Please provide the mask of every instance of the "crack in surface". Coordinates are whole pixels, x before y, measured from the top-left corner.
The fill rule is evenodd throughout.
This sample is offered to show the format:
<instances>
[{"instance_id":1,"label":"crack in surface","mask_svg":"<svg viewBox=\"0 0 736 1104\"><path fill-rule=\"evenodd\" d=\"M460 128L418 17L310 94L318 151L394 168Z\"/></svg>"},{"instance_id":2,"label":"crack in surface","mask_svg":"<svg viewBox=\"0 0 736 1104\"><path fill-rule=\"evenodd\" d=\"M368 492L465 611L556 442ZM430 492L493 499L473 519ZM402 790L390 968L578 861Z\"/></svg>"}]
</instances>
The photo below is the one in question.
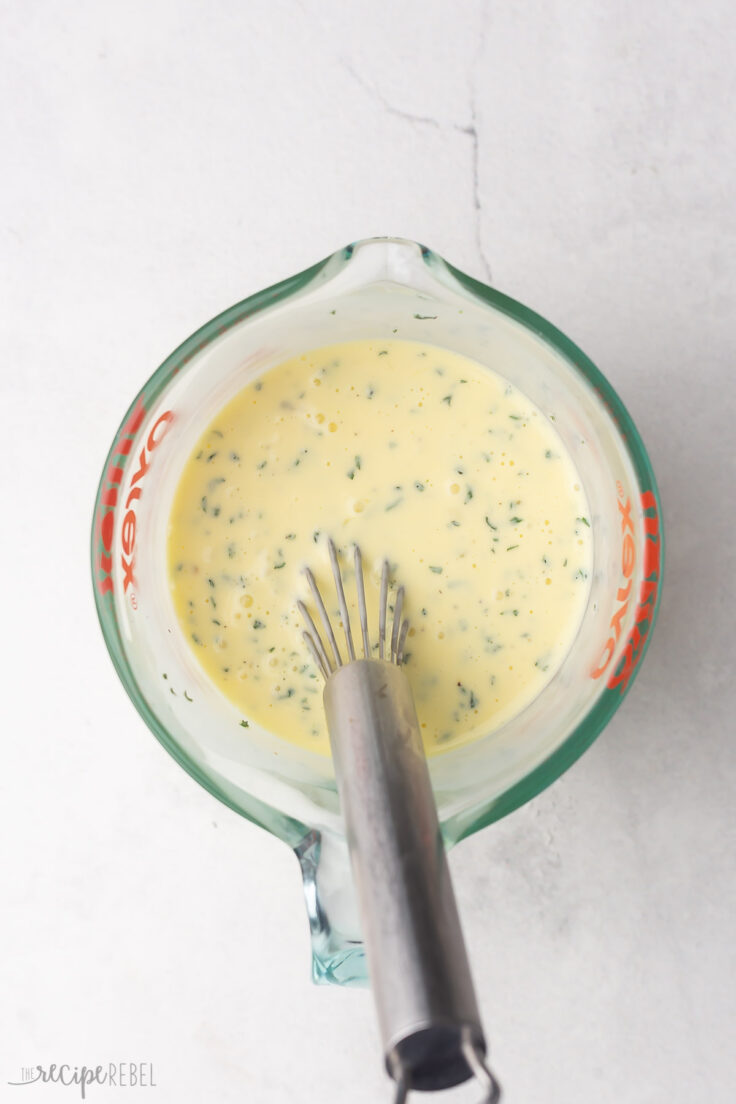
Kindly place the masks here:
<instances>
[{"instance_id":1,"label":"crack in surface","mask_svg":"<svg viewBox=\"0 0 736 1104\"><path fill-rule=\"evenodd\" d=\"M476 248L486 280L491 283L491 266L484 250L482 235L483 211L480 190L479 155L479 139L477 123L477 97L476 74L485 46L487 30L489 2L484 0L479 38L472 66L469 84L471 121L467 126L450 121L449 128L471 139L471 176L474 219L474 236ZM405 111L392 104L375 85L369 84L357 71L348 59L340 57L340 63L353 80L389 114L412 124L430 126L438 130L443 129L439 120L432 116L424 116Z\"/></svg>"},{"instance_id":2,"label":"crack in surface","mask_svg":"<svg viewBox=\"0 0 736 1104\"><path fill-rule=\"evenodd\" d=\"M429 125L441 129L438 120L430 116L422 116L401 110L390 103L382 93L374 86L368 84L353 67L348 60L341 58L341 63L346 70L361 87L378 101L386 112L409 122Z\"/></svg>"},{"instance_id":3,"label":"crack in surface","mask_svg":"<svg viewBox=\"0 0 736 1104\"><path fill-rule=\"evenodd\" d=\"M490 285L492 278L490 264L485 252L482 235L483 213L480 191L479 156L479 139L477 123L477 73L485 48L488 27L489 7L489 0L485 0L482 10L480 31L474 60L471 70L469 92L470 90L470 102L471 124L465 129L472 139L472 171L475 237L477 250L487 279Z\"/></svg>"}]
</instances>

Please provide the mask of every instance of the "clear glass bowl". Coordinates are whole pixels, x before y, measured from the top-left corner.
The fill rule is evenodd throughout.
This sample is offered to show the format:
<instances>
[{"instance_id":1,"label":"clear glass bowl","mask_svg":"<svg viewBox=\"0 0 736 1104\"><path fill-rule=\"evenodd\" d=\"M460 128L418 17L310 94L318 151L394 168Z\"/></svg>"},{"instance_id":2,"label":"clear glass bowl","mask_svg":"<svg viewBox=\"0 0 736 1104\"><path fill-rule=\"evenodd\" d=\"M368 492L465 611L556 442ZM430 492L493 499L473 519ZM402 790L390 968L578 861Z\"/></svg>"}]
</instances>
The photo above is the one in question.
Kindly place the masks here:
<instances>
[{"instance_id":1,"label":"clear glass bowl","mask_svg":"<svg viewBox=\"0 0 736 1104\"><path fill-rule=\"evenodd\" d=\"M337 341L397 337L439 345L470 357L509 379L551 418L578 467L590 505L595 561L589 601L579 633L561 669L536 700L499 730L471 744L431 757L430 768L444 839L449 846L512 811L552 783L595 739L623 700L643 658L657 612L663 563L660 502L651 466L633 422L609 382L566 336L531 310L458 271L429 249L404 239L369 239L341 250L311 268L237 304L202 327L169 356L148 381L125 416L106 461L95 504L92 539L94 593L103 634L117 672L140 714L169 753L216 798L292 846L300 860L311 929L314 979L346 984L365 980L365 965L331 760L293 746L250 723L208 682L180 629L169 594L166 563L167 520L180 472L198 438L219 409L246 384L286 358Z\"/></svg>"}]
</instances>

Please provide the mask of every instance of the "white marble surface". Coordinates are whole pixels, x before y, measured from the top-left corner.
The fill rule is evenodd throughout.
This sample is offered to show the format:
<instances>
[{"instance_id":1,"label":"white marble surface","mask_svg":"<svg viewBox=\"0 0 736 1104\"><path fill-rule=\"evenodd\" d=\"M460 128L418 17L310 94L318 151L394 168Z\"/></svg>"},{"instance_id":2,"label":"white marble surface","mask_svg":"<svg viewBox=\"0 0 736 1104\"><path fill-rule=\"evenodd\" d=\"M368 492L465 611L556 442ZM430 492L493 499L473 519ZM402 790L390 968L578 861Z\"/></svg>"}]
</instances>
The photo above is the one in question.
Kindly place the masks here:
<instances>
[{"instance_id":1,"label":"white marble surface","mask_svg":"<svg viewBox=\"0 0 736 1104\"><path fill-rule=\"evenodd\" d=\"M507 821L461 845L451 858L485 1019L507 1104L727 1104L736 1086L734 955L734 504L734 119L733 7L724 0L594 3L300 0L99 3L8 0L0 14L3 503L2 873L0 1023L0 1100L73 1100L75 1088L7 1086L25 1064L153 1061L158 1088L125 1092L170 1104L388 1101L368 994L311 987L307 928L296 865L287 848L218 805L166 756L138 718L115 677L96 624L88 575L88 527L98 474L113 432L135 391L179 340L220 309L358 237L394 233L425 241L454 263L535 307L572 335L611 378L640 426L662 486L669 563L660 623L636 688L603 737L559 783ZM93 1088L88 1100L116 1099L115 1090ZM476 1100L461 1089L445 1099Z\"/></svg>"}]
</instances>

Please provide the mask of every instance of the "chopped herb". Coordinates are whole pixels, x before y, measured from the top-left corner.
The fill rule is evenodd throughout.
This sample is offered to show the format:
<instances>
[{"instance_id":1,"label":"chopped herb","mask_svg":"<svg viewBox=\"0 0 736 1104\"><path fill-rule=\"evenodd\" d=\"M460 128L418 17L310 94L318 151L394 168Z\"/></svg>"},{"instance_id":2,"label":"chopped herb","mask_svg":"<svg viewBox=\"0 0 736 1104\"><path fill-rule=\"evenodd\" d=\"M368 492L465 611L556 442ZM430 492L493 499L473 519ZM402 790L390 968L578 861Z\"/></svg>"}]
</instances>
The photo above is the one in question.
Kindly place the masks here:
<instances>
[{"instance_id":1,"label":"chopped herb","mask_svg":"<svg viewBox=\"0 0 736 1104\"><path fill-rule=\"evenodd\" d=\"M385 507L385 512L389 512L398 506L403 500L402 498L399 498Z\"/></svg>"},{"instance_id":2,"label":"chopped herb","mask_svg":"<svg viewBox=\"0 0 736 1104\"><path fill-rule=\"evenodd\" d=\"M552 458L552 451L548 448L545 452L545 458L549 459Z\"/></svg>"},{"instance_id":3,"label":"chopped herb","mask_svg":"<svg viewBox=\"0 0 736 1104\"><path fill-rule=\"evenodd\" d=\"M433 316L423 315L415 313L413 317L418 320L435 320L438 316Z\"/></svg>"},{"instance_id":4,"label":"chopped herb","mask_svg":"<svg viewBox=\"0 0 736 1104\"><path fill-rule=\"evenodd\" d=\"M585 525L590 528L590 523L586 517L578 517L576 520L580 521Z\"/></svg>"},{"instance_id":5,"label":"chopped herb","mask_svg":"<svg viewBox=\"0 0 736 1104\"><path fill-rule=\"evenodd\" d=\"M194 642L195 644L200 645L201 645L201 640L197 635L196 633L191 633L191 638Z\"/></svg>"},{"instance_id":6,"label":"chopped herb","mask_svg":"<svg viewBox=\"0 0 736 1104\"><path fill-rule=\"evenodd\" d=\"M285 561L276 564L274 564L274 570L278 570L283 568L285 565Z\"/></svg>"},{"instance_id":7,"label":"chopped herb","mask_svg":"<svg viewBox=\"0 0 736 1104\"><path fill-rule=\"evenodd\" d=\"M383 356L388 355L388 350L382 350L378 352L378 356Z\"/></svg>"},{"instance_id":8,"label":"chopped herb","mask_svg":"<svg viewBox=\"0 0 736 1104\"><path fill-rule=\"evenodd\" d=\"M518 421L522 420L522 416L510 414L509 417L512 420Z\"/></svg>"},{"instance_id":9,"label":"chopped herb","mask_svg":"<svg viewBox=\"0 0 736 1104\"><path fill-rule=\"evenodd\" d=\"M285 539L288 540L293 540L296 538L296 534L292 532L293 533L290 533L286 534Z\"/></svg>"},{"instance_id":10,"label":"chopped herb","mask_svg":"<svg viewBox=\"0 0 736 1104\"><path fill-rule=\"evenodd\" d=\"M486 514L485 519L485 521L489 528L495 531L497 531L497 526L493 525L490 520L488 516Z\"/></svg>"},{"instance_id":11,"label":"chopped herb","mask_svg":"<svg viewBox=\"0 0 736 1104\"><path fill-rule=\"evenodd\" d=\"M257 619L253 621L253 629L258 630L264 628L265 624L261 620Z\"/></svg>"},{"instance_id":12,"label":"chopped herb","mask_svg":"<svg viewBox=\"0 0 736 1104\"><path fill-rule=\"evenodd\" d=\"M219 506L217 506L213 508L212 513L214 517L218 517L220 515L221 509Z\"/></svg>"},{"instance_id":13,"label":"chopped herb","mask_svg":"<svg viewBox=\"0 0 736 1104\"><path fill-rule=\"evenodd\" d=\"M517 524L522 523L523 519L517 516L513 516L510 520L512 524Z\"/></svg>"},{"instance_id":14,"label":"chopped herb","mask_svg":"<svg viewBox=\"0 0 736 1104\"><path fill-rule=\"evenodd\" d=\"M207 456L206 462L211 462L217 455L217 451L213 451L210 455Z\"/></svg>"},{"instance_id":15,"label":"chopped herb","mask_svg":"<svg viewBox=\"0 0 736 1104\"><path fill-rule=\"evenodd\" d=\"M313 542L317 544L321 531L319 530L315 530L313 533Z\"/></svg>"},{"instance_id":16,"label":"chopped herb","mask_svg":"<svg viewBox=\"0 0 736 1104\"><path fill-rule=\"evenodd\" d=\"M208 583L211 588L215 588L216 585L214 579L210 577L208 577Z\"/></svg>"},{"instance_id":17,"label":"chopped herb","mask_svg":"<svg viewBox=\"0 0 736 1104\"><path fill-rule=\"evenodd\" d=\"M414 486L416 490L420 492L424 492L425 488L425 486L422 482L418 481L415 481Z\"/></svg>"},{"instance_id":18,"label":"chopped herb","mask_svg":"<svg viewBox=\"0 0 736 1104\"><path fill-rule=\"evenodd\" d=\"M468 485L466 492L465 501L464 499L465 504L469 503L473 498L473 492L472 488Z\"/></svg>"},{"instance_id":19,"label":"chopped herb","mask_svg":"<svg viewBox=\"0 0 736 1104\"><path fill-rule=\"evenodd\" d=\"M260 392L263 386L263 385L262 381L258 381L254 384L254 388L256 392Z\"/></svg>"},{"instance_id":20,"label":"chopped herb","mask_svg":"<svg viewBox=\"0 0 736 1104\"><path fill-rule=\"evenodd\" d=\"M355 468L360 471L362 464L361 457L357 454L354 459Z\"/></svg>"},{"instance_id":21,"label":"chopped herb","mask_svg":"<svg viewBox=\"0 0 736 1104\"><path fill-rule=\"evenodd\" d=\"M227 554L229 558L234 558L236 554L237 548L236 544L229 544L227 550Z\"/></svg>"},{"instance_id":22,"label":"chopped herb","mask_svg":"<svg viewBox=\"0 0 736 1104\"><path fill-rule=\"evenodd\" d=\"M214 429L211 431L213 435L219 437L219 438L223 438L223 434L220 430L216 429Z\"/></svg>"},{"instance_id":23,"label":"chopped herb","mask_svg":"<svg viewBox=\"0 0 736 1104\"><path fill-rule=\"evenodd\" d=\"M509 551L517 548L520 546L517 544L509 546L508 546L506 550Z\"/></svg>"},{"instance_id":24,"label":"chopped herb","mask_svg":"<svg viewBox=\"0 0 736 1104\"><path fill-rule=\"evenodd\" d=\"M201 508L206 514L208 507L207 500L207 496L203 496L201 500Z\"/></svg>"},{"instance_id":25,"label":"chopped herb","mask_svg":"<svg viewBox=\"0 0 736 1104\"><path fill-rule=\"evenodd\" d=\"M162 674L163 679L168 680L168 675L165 673Z\"/></svg>"},{"instance_id":26,"label":"chopped herb","mask_svg":"<svg viewBox=\"0 0 736 1104\"><path fill-rule=\"evenodd\" d=\"M266 466L269 460L265 459L264 460L260 462L256 465L258 471L259 470L263 470Z\"/></svg>"},{"instance_id":27,"label":"chopped herb","mask_svg":"<svg viewBox=\"0 0 736 1104\"><path fill-rule=\"evenodd\" d=\"M449 395L444 396L441 401L449 406L452 404L452 398L453 398L452 394L447 394Z\"/></svg>"},{"instance_id":28,"label":"chopped herb","mask_svg":"<svg viewBox=\"0 0 736 1104\"><path fill-rule=\"evenodd\" d=\"M193 698L191 698L188 694L186 690L184 692L184 696L187 701L192 702L193 702Z\"/></svg>"},{"instance_id":29,"label":"chopped herb","mask_svg":"<svg viewBox=\"0 0 736 1104\"><path fill-rule=\"evenodd\" d=\"M239 454L235 451L231 451L229 455L230 460L234 462L239 462L241 458Z\"/></svg>"},{"instance_id":30,"label":"chopped herb","mask_svg":"<svg viewBox=\"0 0 736 1104\"><path fill-rule=\"evenodd\" d=\"M460 522L454 519L450 521L449 525L452 527L460 527Z\"/></svg>"},{"instance_id":31,"label":"chopped herb","mask_svg":"<svg viewBox=\"0 0 736 1104\"><path fill-rule=\"evenodd\" d=\"M222 627L222 623L217 619L212 617L211 622L214 624L219 627Z\"/></svg>"},{"instance_id":32,"label":"chopped herb","mask_svg":"<svg viewBox=\"0 0 736 1104\"><path fill-rule=\"evenodd\" d=\"M249 722L246 720L241 720L240 722L240 726L246 728L250 727L249 726Z\"/></svg>"},{"instance_id":33,"label":"chopped herb","mask_svg":"<svg viewBox=\"0 0 736 1104\"><path fill-rule=\"evenodd\" d=\"M442 574L443 570L442 566L430 566L430 571L437 574Z\"/></svg>"}]
</instances>

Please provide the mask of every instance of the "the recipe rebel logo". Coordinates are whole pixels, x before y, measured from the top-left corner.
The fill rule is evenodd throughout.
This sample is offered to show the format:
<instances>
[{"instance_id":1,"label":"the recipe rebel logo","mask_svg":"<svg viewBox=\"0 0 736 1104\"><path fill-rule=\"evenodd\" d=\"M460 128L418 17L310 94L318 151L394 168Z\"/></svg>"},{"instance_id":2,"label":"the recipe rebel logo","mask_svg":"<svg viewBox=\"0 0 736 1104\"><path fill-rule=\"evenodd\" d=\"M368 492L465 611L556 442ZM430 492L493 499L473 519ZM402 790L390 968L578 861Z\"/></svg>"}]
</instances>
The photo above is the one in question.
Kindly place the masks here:
<instances>
[{"instance_id":1,"label":"the recipe rebel logo","mask_svg":"<svg viewBox=\"0 0 736 1104\"><path fill-rule=\"evenodd\" d=\"M646 638L651 627L657 600L660 577L660 526L656 499L653 491L645 491L641 497L645 535L642 568L643 580L640 587L634 622L619 663L606 682L609 689L619 688L624 693L643 654ZM637 554L631 499L625 497L620 481L617 486L622 535L622 547L621 566L623 581L617 592L617 605L609 625L609 636L598 664L591 674L593 680L601 677L610 664L621 636L623 622L632 599L633 578Z\"/></svg>"},{"instance_id":2,"label":"the recipe rebel logo","mask_svg":"<svg viewBox=\"0 0 736 1104\"><path fill-rule=\"evenodd\" d=\"M134 439L144 421L145 411L144 402L140 398L123 426L112 451L100 494L96 527L98 576L97 585L101 596L114 591L112 553L115 521L124 472ZM138 456L137 467L133 474L125 501L122 521L120 566L123 573L123 592L135 583L134 569L137 523L136 506L142 495L142 484L150 468L150 456L164 437L174 417L173 412L167 409L154 423Z\"/></svg>"},{"instance_id":3,"label":"the recipe rebel logo","mask_svg":"<svg viewBox=\"0 0 736 1104\"><path fill-rule=\"evenodd\" d=\"M69 1087L77 1087L82 1100L87 1100L87 1089L91 1086L96 1085L120 1088L157 1088L152 1062L120 1062L103 1064L92 1067L55 1063L45 1066L39 1064L21 1068L19 1080L11 1080L6 1083L13 1087L21 1087L32 1084L54 1084Z\"/></svg>"}]
</instances>

